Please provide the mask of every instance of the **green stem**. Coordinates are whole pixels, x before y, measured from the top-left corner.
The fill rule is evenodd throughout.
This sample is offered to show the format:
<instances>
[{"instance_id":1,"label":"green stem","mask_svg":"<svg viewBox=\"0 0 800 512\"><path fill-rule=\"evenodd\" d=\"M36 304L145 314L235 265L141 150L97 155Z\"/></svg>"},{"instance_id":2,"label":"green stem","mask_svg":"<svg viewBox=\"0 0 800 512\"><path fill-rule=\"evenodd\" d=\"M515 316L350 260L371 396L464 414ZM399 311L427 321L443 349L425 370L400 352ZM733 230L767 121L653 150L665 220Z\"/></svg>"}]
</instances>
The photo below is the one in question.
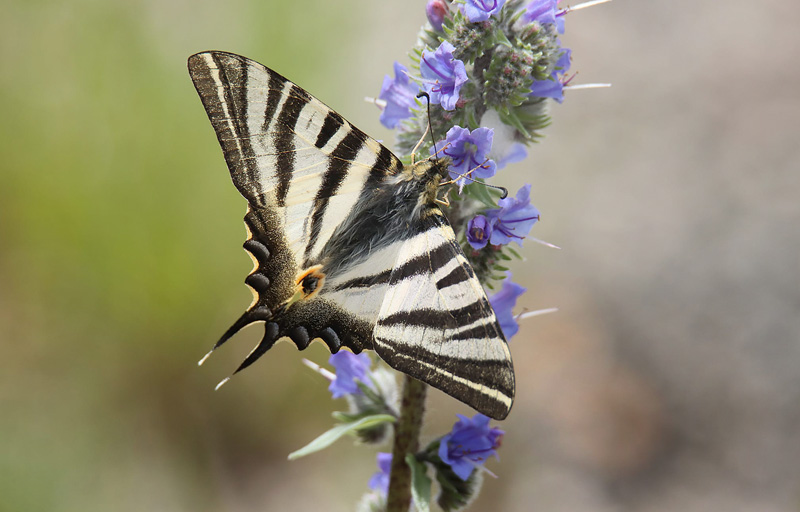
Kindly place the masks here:
<instances>
[{"instance_id":1,"label":"green stem","mask_svg":"<svg viewBox=\"0 0 800 512\"><path fill-rule=\"evenodd\" d=\"M418 449L427 385L406 375L404 379L403 393L399 418L395 426L395 431L390 478L387 501L387 512L408 512L411 501L411 479L410 470L405 460L407 453L415 453Z\"/></svg>"}]
</instances>

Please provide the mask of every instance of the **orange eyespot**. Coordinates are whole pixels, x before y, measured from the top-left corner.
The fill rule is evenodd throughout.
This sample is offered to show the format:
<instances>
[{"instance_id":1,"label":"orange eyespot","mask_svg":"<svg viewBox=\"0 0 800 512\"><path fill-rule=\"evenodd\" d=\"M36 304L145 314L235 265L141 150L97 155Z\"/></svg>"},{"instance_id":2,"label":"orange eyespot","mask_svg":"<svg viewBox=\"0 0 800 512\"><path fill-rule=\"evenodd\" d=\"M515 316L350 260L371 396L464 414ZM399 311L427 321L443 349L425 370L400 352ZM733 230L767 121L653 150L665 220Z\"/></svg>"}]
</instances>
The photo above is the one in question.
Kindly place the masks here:
<instances>
[{"instance_id":1,"label":"orange eyespot","mask_svg":"<svg viewBox=\"0 0 800 512\"><path fill-rule=\"evenodd\" d=\"M303 271L296 277L297 290L301 295L301 299L309 299L318 293L324 285L326 276L322 271L323 265L315 265Z\"/></svg>"}]
</instances>

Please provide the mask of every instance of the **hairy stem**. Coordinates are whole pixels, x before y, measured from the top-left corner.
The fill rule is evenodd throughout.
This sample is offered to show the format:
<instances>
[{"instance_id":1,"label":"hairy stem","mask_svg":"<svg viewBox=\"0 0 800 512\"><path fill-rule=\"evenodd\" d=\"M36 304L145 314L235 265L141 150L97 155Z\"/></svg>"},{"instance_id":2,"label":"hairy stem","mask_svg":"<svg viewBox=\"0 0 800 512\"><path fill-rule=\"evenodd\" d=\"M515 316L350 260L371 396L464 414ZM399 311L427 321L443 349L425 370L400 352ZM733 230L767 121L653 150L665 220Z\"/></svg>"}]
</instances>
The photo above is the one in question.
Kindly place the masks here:
<instances>
[{"instance_id":1,"label":"hairy stem","mask_svg":"<svg viewBox=\"0 0 800 512\"><path fill-rule=\"evenodd\" d=\"M411 479L410 470L405 460L407 453L415 453L418 449L427 385L406 375L404 379L403 393L399 418L396 424L390 478L387 501L387 512L408 512L411 501Z\"/></svg>"}]
</instances>

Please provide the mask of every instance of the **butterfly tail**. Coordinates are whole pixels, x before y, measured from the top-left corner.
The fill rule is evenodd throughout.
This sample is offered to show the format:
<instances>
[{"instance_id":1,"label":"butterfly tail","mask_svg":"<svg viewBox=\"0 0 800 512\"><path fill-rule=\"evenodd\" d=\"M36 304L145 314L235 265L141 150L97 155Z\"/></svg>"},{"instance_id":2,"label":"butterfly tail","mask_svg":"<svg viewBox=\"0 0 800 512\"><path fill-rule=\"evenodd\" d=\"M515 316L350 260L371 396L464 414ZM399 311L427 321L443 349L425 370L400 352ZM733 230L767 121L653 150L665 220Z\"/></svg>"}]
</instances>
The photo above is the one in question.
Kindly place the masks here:
<instances>
[{"instance_id":1,"label":"butterfly tail","mask_svg":"<svg viewBox=\"0 0 800 512\"><path fill-rule=\"evenodd\" d=\"M250 353L235 371L231 375L220 382L215 388L218 389L232 378L236 374L249 366L255 362L275 344L276 340L280 337L279 332L279 326L274 322L267 322L265 325L265 332L263 338L259 343ZM241 327L236 328L242 320L250 311L249 311L235 324L229 330L220 341L218 345L235 334ZM253 322L245 322L242 326L248 325Z\"/></svg>"},{"instance_id":2,"label":"butterfly tail","mask_svg":"<svg viewBox=\"0 0 800 512\"><path fill-rule=\"evenodd\" d=\"M278 324L271 322L267 322L265 325L265 332L263 338L259 343L250 353L240 365L233 373L234 375L252 364L257 360L268 350L274 345L279 336L279 329Z\"/></svg>"},{"instance_id":3,"label":"butterfly tail","mask_svg":"<svg viewBox=\"0 0 800 512\"><path fill-rule=\"evenodd\" d=\"M198 365L202 365L205 361L213 352L246 326L259 321L269 321L273 316L272 312L267 308L262 306L253 308L246 311L222 336L214 345L210 351L199 361Z\"/></svg>"}]
</instances>

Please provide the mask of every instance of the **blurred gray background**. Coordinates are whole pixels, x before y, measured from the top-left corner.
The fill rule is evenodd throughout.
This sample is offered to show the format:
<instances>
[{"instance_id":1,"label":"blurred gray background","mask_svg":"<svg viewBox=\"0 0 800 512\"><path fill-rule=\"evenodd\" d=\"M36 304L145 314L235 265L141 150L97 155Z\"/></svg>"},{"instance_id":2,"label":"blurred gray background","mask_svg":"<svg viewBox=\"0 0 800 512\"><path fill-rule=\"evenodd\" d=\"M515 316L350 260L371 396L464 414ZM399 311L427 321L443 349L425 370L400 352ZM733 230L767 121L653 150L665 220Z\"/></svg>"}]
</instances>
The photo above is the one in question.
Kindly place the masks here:
<instances>
[{"instance_id":1,"label":"blurred gray background","mask_svg":"<svg viewBox=\"0 0 800 512\"><path fill-rule=\"evenodd\" d=\"M304 354L285 342L217 393L212 389L258 341L257 329L241 334L200 369L194 364L251 301L243 280L252 263L242 250L244 202L232 186L217 142L185 69L189 54L214 48L245 54L282 72L376 137L391 143L392 135L378 124L378 112L361 98L377 95L383 77L411 46L424 16L424 2L322 1L269 2L103 1L39 2L12 0L0 5L0 93L2 166L0 205L0 510L163 511L352 510L374 468L374 449L341 442L325 452L289 463L285 456L331 426L329 412L343 405L330 400L325 381L299 364L302 355L324 364L328 351L316 344ZM559 313L527 320L511 344L518 375L518 399L508 421L501 456L472 510L539 511L793 511L800 507L800 235L800 163L797 2L617 1L568 14L564 45L572 49L576 83L613 82L612 89L571 91L562 105L553 104L553 123L528 160L502 172L499 181L515 190L527 181L543 218L531 234L561 246L560 252L528 242L513 275L528 288L519 310L559 307ZM424 437L442 434L468 408L433 392Z\"/></svg>"}]
</instances>

